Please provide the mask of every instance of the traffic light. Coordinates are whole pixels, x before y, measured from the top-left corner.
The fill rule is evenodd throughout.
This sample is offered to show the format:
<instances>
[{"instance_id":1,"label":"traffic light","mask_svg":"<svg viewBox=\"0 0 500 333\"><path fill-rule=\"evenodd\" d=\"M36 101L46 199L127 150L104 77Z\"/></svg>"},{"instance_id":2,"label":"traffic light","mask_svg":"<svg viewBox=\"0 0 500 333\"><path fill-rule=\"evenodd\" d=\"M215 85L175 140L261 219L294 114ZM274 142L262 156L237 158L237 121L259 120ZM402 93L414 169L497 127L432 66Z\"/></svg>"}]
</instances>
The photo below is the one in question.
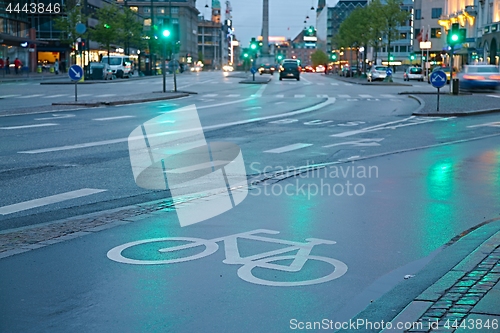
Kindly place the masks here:
<instances>
[{"instance_id":1,"label":"traffic light","mask_svg":"<svg viewBox=\"0 0 500 333\"><path fill-rule=\"evenodd\" d=\"M411 54L410 57L411 60L415 60L415 55L413 54Z\"/></svg>"},{"instance_id":2,"label":"traffic light","mask_svg":"<svg viewBox=\"0 0 500 333\"><path fill-rule=\"evenodd\" d=\"M167 38L171 35L171 31L168 28L164 28L162 32L163 37Z\"/></svg>"},{"instance_id":3,"label":"traffic light","mask_svg":"<svg viewBox=\"0 0 500 333\"><path fill-rule=\"evenodd\" d=\"M281 61L283 59L283 55L279 54L277 57L278 61Z\"/></svg>"},{"instance_id":4,"label":"traffic light","mask_svg":"<svg viewBox=\"0 0 500 333\"><path fill-rule=\"evenodd\" d=\"M337 59L337 55L335 52L331 54L331 60L336 61Z\"/></svg>"},{"instance_id":5,"label":"traffic light","mask_svg":"<svg viewBox=\"0 0 500 333\"><path fill-rule=\"evenodd\" d=\"M259 43L257 42L255 38L252 38L250 44L250 48L252 51L256 51L258 47Z\"/></svg>"},{"instance_id":6,"label":"traffic light","mask_svg":"<svg viewBox=\"0 0 500 333\"><path fill-rule=\"evenodd\" d=\"M109 29L110 27L110 25L106 23L104 23L104 28Z\"/></svg>"},{"instance_id":7,"label":"traffic light","mask_svg":"<svg viewBox=\"0 0 500 333\"><path fill-rule=\"evenodd\" d=\"M390 61L393 61L394 59L395 58L391 55L389 58Z\"/></svg>"},{"instance_id":8,"label":"traffic light","mask_svg":"<svg viewBox=\"0 0 500 333\"><path fill-rule=\"evenodd\" d=\"M447 42L450 46L454 46L462 43L465 42L466 36L466 29L460 29L460 27L459 23L453 23L450 30L449 30L447 38Z\"/></svg>"},{"instance_id":9,"label":"traffic light","mask_svg":"<svg viewBox=\"0 0 500 333\"><path fill-rule=\"evenodd\" d=\"M244 58L248 58L249 56L249 54L245 52L243 55Z\"/></svg>"}]
</instances>

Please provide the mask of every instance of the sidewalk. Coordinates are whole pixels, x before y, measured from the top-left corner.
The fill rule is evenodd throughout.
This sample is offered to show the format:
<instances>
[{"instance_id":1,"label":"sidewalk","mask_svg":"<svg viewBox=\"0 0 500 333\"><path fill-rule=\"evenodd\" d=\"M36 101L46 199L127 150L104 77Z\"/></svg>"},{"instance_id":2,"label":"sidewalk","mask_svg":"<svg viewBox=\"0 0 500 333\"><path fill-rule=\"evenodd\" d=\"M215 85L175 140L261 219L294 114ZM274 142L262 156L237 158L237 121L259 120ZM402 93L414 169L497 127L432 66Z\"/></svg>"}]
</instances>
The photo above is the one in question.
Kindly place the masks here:
<instances>
[{"instance_id":1,"label":"sidewalk","mask_svg":"<svg viewBox=\"0 0 500 333\"><path fill-rule=\"evenodd\" d=\"M391 291L359 313L352 321L361 320L380 323L383 319L385 323L385 330L363 330L363 332L399 332L403 333L444 332L485 332L496 333L500 331L500 218L481 223L478 227L461 234L456 241L452 241L423 269L415 277L407 276L408 280L398 285ZM415 294L413 301L407 304L401 304L401 296ZM339 332L361 332L355 329L346 329ZM419 290L421 284L430 285L426 290ZM394 308L399 308L403 305L404 309L398 313L394 313ZM441 277L437 276L440 272L444 268L445 273Z\"/></svg>"},{"instance_id":2,"label":"sidewalk","mask_svg":"<svg viewBox=\"0 0 500 333\"><path fill-rule=\"evenodd\" d=\"M421 92L416 91L414 92L404 92L399 94L408 94L410 98L417 100L420 104L420 107L412 114L418 116L468 116L489 113L500 112L500 107L499 98L497 98L481 94L468 94L452 95L446 92L440 94L439 111L437 111L437 93Z\"/></svg>"}]
</instances>

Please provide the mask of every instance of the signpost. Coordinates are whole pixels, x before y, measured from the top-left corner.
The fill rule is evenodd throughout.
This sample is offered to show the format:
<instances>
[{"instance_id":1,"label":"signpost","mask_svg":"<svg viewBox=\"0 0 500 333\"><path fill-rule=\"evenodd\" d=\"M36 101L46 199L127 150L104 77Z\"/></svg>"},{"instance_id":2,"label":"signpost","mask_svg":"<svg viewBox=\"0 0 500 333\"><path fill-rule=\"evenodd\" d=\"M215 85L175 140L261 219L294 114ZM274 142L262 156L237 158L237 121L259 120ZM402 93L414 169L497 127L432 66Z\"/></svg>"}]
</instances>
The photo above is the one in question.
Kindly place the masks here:
<instances>
[{"instance_id":1,"label":"signpost","mask_svg":"<svg viewBox=\"0 0 500 333\"><path fill-rule=\"evenodd\" d=\"M387 68L386 73L386 74L388 77L392 76L392 69L391 68Z\"/></svg>"},{"instance_id":2,"label":"signpost","mask_svg":"<svg viewBox=\"0 0 500 333\"><path fill-rule=\"evenodd\" d=\"M437 96L437 112L439 112L440 92L440 88L444 87L447 81L447 77L445 72L441 70L437 70L437 71L432 72L430 76L430 82L433 87L437 88L438 93Z\"/></svg>"},{"instance_id":3,"label":"signpost","mask_svg":"<svg viewBox=\"0 0 500 333\"><path fill-rule=\"evenodd\" d=\"M255 81L255 74L257 71L257 69L256 68L252 66L250 70L253 76L253 81Z\"/></svg>"},{"instance_id":4,"label":"signpost","mask_svg":"<svg viewBox=\"0 0 500 333\"><path fill-rule=\"evenodd\" d=\"M78 81L80 81L83 76L83 68L78 65L73 65L69 68L68 75L71 80L75 82L75 103L77 100L77 85Z\"/></svg>"}]
</instances>

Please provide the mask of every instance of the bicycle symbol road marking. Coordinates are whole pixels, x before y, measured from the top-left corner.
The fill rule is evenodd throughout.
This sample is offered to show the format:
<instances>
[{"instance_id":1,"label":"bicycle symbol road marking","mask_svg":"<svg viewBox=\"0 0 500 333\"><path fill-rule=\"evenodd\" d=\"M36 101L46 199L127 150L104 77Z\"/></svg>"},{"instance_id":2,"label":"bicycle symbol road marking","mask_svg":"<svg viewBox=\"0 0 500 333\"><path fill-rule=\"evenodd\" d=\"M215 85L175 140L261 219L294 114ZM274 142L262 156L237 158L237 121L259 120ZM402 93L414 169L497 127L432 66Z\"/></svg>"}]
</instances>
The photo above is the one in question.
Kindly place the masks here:
<instances>
[{"instance_id":1,"label":"bicycle symbol road marking","mask_svg":"<svg viewBox=\"0 0 500 333\"><path fill-rule=\"evenodd\" d=\"M183 237L174 237L158 238L135 241L120 245L108 251L107 257L112 260L121 263L139 265L148 265L171 264L199 259L215 253L218 249L218 242L224 242L225 256L223 263L231 265L241 265L236 274L243 280L255 284L281 287L311 285L327 282L343 276L347 272L348 266L341 261L332 258L312 255L310 253L314 246L323 244L332 245L337 242L314 238L307 238L305 243L291 241L257 235L262 234L274 235L280 232L264 229L250 231L208 240L199 238ZM319 278L297 281L281 281L267 280L257 277L253 273L253 269L260 268L292 273L297 273L301 271L308 260L326 263L333 266L333 271ZM137 246L160 242L182 242L186 244L168 247L159 246L156 252L169 254L179 251L201 247L201 252L184 257L177 258L153 260L128 258L121 253L127 249ZM244 239L286 245L284 248L244 257L241 256L238 247L238 239ZM292 260L288 265L275 262ZM282 255L293 251L297 252L292 255Z\"/></svg>"}]
</instances>

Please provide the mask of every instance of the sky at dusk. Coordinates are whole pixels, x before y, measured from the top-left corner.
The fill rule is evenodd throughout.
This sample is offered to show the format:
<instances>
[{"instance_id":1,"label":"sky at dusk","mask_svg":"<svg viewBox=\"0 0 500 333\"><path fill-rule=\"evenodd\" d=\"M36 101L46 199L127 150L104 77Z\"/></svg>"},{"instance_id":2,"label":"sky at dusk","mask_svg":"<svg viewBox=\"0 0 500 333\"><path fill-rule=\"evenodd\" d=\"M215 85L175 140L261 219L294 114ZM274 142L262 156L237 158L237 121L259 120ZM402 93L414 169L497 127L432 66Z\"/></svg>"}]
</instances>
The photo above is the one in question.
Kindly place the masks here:
<instances>
[{"instance_id":1,"label":"sky at dusk","mask_svg":"<svg viewBox=\"0 0 500 333\"><path fill-rule=\"evenodd\" d=\"M317 0L269 0L269 32L270 36L282 36L288 38L293 38L301 32L305 25L304 21L308 15L310 18L307 22L307 26L316 24L316 11L311 10L312 5L316 10L317 4ZM252 37L256 37L261 34L262 24L262 0L231 0L233 25L237 39L241 41L243 45L247 45ZM198 9L206 18L210 18L212 0L196 0L196 4ZM221 5L222 19L224 19L225 7L225 0L220 0ZM332 1L328 0L328 4L339 1ZM204 8L207 3L210 8Z\"/></svg>"}]
</instances>

